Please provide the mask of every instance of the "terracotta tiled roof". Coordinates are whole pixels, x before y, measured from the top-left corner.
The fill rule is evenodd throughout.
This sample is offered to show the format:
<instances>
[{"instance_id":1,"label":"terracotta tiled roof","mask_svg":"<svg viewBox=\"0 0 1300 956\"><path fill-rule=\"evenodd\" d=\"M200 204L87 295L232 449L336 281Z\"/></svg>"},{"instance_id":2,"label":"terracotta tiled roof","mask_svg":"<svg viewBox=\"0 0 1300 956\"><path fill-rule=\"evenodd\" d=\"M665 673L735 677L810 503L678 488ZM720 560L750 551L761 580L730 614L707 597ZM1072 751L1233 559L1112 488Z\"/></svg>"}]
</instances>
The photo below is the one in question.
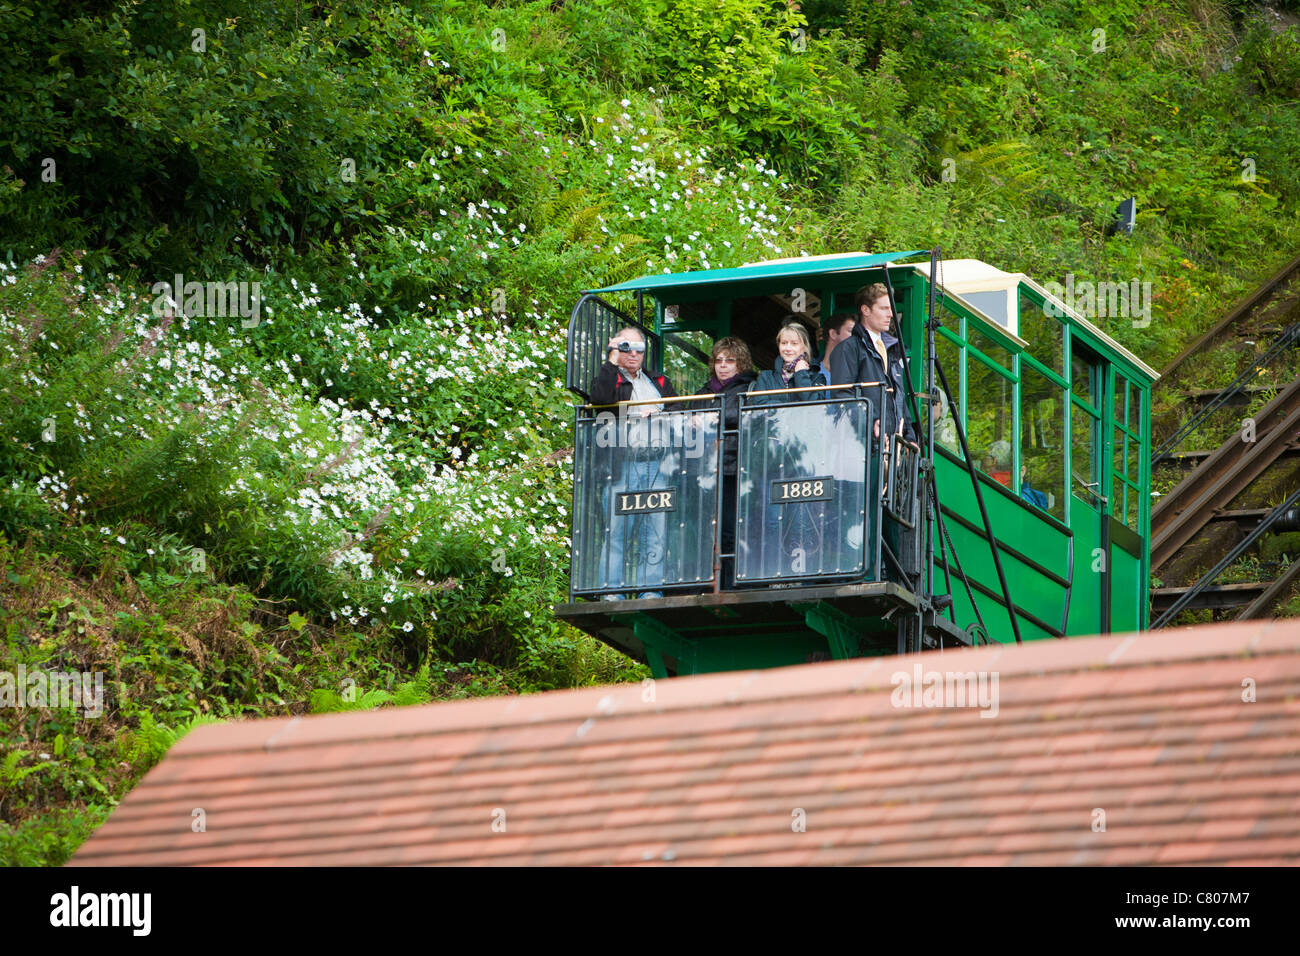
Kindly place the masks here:
<instances>
[{"instance_id":1,"label":"terracotta tiled roof","mask_svg":"<svg viewBox=\"0 0 1300 956\"><path fill-rule=\"evenodd\" d=\"M1300 862L1300 621L1277 621L821 664L361 713L201 726L174 748L76 855L73 864L862 864L1275 864ZM896 674L916 675L933 672L985 672L997 676L996 716L989 707L900 707ZM194 833L195 810L202 810L206 831Z\"/></svg>"}]
</instances>

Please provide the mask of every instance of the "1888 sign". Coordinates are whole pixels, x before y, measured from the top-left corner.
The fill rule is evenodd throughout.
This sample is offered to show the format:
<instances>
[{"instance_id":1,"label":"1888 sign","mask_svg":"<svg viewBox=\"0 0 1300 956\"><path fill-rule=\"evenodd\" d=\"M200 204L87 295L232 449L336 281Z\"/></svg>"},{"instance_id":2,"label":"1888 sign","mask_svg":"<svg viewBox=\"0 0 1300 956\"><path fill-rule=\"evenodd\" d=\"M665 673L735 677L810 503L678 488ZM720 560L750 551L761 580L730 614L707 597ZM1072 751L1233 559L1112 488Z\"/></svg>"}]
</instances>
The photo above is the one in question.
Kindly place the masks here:
<instances>
[{"instance_id":1,"label":"1888 sign","mask_svg":"<svg viewBox=\"0 0 1300 956\"><path fill-rule=\"evenodd\" d=\"M804 478L789 480L779 480L771 482L770 503L775 504L784 504L811 501L828 501L833 499L833 477L822 477Z\"/></svg>"}]
</instances>

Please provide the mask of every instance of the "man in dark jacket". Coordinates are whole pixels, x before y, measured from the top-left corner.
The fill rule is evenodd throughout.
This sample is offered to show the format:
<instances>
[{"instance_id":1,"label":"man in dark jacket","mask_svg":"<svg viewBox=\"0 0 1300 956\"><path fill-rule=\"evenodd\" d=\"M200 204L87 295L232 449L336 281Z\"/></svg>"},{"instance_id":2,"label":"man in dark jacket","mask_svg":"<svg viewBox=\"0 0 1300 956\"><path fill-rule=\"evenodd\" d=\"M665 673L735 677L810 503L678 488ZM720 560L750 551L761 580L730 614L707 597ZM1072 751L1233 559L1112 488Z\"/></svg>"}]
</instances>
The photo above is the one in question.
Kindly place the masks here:
<instances>
[{"instance_id":1,"label":"man in dark jacket","mask_svg":"<svg viewBox=\"0 0 1300 956\"><path fill-rule=\"evenodd\" d=\"M592 405L610 405L620 402L645 400L660 397L675 397L676 393L671 384L663 375L651 376L643 370L646 348L644 337L636 328L621 329L610 341L607 360L603 363L590 387Z\"/></svg>"},{"instance_id":2,"label":"man in dark jacket","mask_svg":"<svg viewBox=\"0 0 1300 956\"><path fill-rule=\"evenodd\" d=\"M869 393L873 403L883 406L875 408L876 421L873 425L873 435L877 440L877 448L884 445L883 436L898 435L914 443L917 435L908 404L901 343L889 331L893 313L888 288L882 283L874 283L859 290L855 298L858 320L851 338L838 344L831 355L832 381L839 384L866 382L885 382L893 391L882 396L877 390ZM896 556L902 559L909 572L915 572L910 556L913 542L903 527L886 516L885 523L885 539ZM883 576L900 581L896 568L886 561Z\"/></svg>"},{"instance_id":3,"label":"man in dark jacket","mask_svg":"<svg viewBox=\"0 0 1300 956\"><path fill-rule=\"evenodd\" d=\"M665 406L653 403L656 399L675 397L677 393L664 375L649 375L643 370L646 348L644 335L635 328L623 328L609 342L607 358L589 388L592 405L610 405L625 402L650 402L619 409L617 439L610 449L608 465L612 480L603 497L606 527L600 564L604 586L638 588L663 584L665 571L667 523L665 511L635 510L635 503L642 499L638 492L658 493L669 489L670 476L661 474L664 452L651 438L650 417ZM640 597L655 598L664 596L657 589L641 591ZM634 503L631 512L617 506L628 499ZM647 494L645 500L663 501L663 495ZM622 595L606 594L605 599L616 599ZM629 569L625 562L630 555L633 567Z\"/></svg>"},{"instance_id":4,"label":"man in dark jacket","mask_svg":"<svg viewBox=\"0 0 1300 956\"><path fill-rule=\"evenodd\" d=\"M882 283L874 283L858 291L855 300L859 319L848 339L838 344L831 354L831 381L837 384L849 384L863 382L886 382L894 394L885 396L882 408L874 409L879 421L883 421L885 434L900 433L915 442L915 433L906 397L901 344L889 331L893 314L887 287ZM878 425L872 432L879 438L881 431Z\"/></svg>"}]
</instances>

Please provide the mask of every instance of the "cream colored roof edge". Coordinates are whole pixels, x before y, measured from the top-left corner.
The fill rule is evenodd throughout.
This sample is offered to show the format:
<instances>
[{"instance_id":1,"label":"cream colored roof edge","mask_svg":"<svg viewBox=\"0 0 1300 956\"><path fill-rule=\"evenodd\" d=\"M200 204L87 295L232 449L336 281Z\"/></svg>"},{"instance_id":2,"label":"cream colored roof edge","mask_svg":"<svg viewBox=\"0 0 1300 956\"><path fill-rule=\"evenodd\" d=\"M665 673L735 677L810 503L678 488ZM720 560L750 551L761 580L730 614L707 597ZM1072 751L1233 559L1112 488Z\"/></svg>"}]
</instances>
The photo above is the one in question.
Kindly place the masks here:
<instances>
[{"instance_id":1,"label":"cream colored roof edge","mask_svg":"<svg viewBox=\"0 0 1300 956\"><path fill-rule=\"evenodd\" d=\"M1007 276L1015 276L1038 294L1051 301L1063 314L1067 314L1072 320L1094 335L1150 377L1152 383L1160 379L1160 373L1074 310L1046 290L1033 279L1022 273L1002 273ZM1027 347L1028 343L1014 335L963 299L963 305L979 315L981 319L997 328L1000 332ZM929 279L929 263L918 263L896 264L890 263L888 269L914 269L925 278ZM942 284L945 291L961 297L961 291ZM963 291L993 291L972 288Z\"/></svg>"},{"instance_id":2,"label":"cream colored roof edge","mask_svg":"<svg viewBox=\"0 0 1300 956\"><path fill-rule=\"evenodd\" d=\"M944 288L955 293L1001 291L1017 285L1020 281L1028 278L1024 273L1004 271L981 260L969 259L947 260L942 261L940 269ZM916 263L923 276L929 277L929 262Z\"/></svg>"},{"instance_id":3,"label":"cream colored roof edge","mask_svg":"<svg viewBox=\"0 0 1300 956\"><path fill-rule=\"evenodd\" d=\"M963 297L962 291L985 291L987 290L970 289L958 291L943 284L942 289L951 296L960 299L963 307L992 329L1026 351L1030 350L1030 344L989 316L983 311ZM921 275L928 279L928 263L922 264L911 263L900 266L896 268L917 268ZM926 270L921 272L920 265L926 266ZM891 264L891 268L897 267Z\"/></svg>"}]
</instances>

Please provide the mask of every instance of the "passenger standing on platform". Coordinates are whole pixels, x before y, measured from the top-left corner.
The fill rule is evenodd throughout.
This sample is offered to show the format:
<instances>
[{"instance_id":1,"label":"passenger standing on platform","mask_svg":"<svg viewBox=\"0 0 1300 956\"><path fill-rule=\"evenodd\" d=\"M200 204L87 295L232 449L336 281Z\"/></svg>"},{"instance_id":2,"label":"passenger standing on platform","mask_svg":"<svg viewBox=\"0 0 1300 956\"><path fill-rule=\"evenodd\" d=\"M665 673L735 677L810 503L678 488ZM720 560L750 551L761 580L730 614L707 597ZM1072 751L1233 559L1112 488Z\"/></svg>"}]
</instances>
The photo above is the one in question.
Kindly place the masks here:
<instances>
[{"instance_id":1,"label":"passenger standing on platform","mask_svg":"<svg viewBox=\"0 0 1300 956\"><path fill-rule=\"evenodd\" d=\"M695 391L699 395L716 394L723 396L723 429L734 431L738 427L739 407L739 394L747 391L756 378L749 349L742 339L730 336L719 340L714 344L711 355L711 378ZM735 475L737 462L737 439L733 433L727 436L724 444L722 465L724 474Z\"/></svg>"},{"instance_id":2,"label":"passenger standing on platform","mask_svg":"<svg viewBox=\"0 0 1300 956\"><path fill-rule=\"evenodd\" d=\"M851 337L837 346L832 355L832 380L840 384L882 382L893 391L882 394L874 389L868 392L873 404L875 419L872 430L878 449L890 450L883 436L898 435L914 443L917 437L907 401L902 345L889 331L894 315L887 286L882 283L874 283L860 289L854 298L859 319ZM885 517L884 540L895 557L903 561L908 573L917 573L912 564L912 534L890 518ZM899 580L898 569L886 560L881 579ZM889 464L885 464L885 485L878 489L881 495L885 494L889 478ZM872 454L872 468L878 454L878 450Z\"/></svg>"},{"instance_id":3,"label":"passenger standing on platform","mask_svg":"<svg viewBox=\"0 0 1300 956\"><path fill-rule=\"evenodd\" d=\"M831 360L831 381L838 384L850 384L864 382L883 382L894 391L883 398L884 408L876 408L877 423L873 430L875 437L882 435L879 421L883 419L885 434L900 434L915 442L915 433L906 397L906 384L904 378L902 345L889 331L893 314L888 289L883 283L874 283L859 290L855 298L859 319L849 338L835 346ZM873 403L879 400L873 395Z\"/></svg>"},{"instance_id":4,"label":"passenger standing on platform","mask_svg":"<svg viewBox=\"0 0 1300 956\"><path fill-rule=\"evenodd\" d=\"M643 370L646 348L644 336L636 328L624 328L609 341L607 361L603 363L591 385L590 392L592 405L611 405L619 402L651 400L662 397L675 397L676 393L664 375L650 376ZM648 415L652 409L662 410L662 406L644 406L639 413Z\"/></svg>"},{"instance_id":5,"label":"passenger standing on platform","mask_svg":"<svg viewBox=\"0 0 1300 956\"><path fill-rule=\"evenodd\" d=\"M666 526L665 513L635 514L615 514L614 503L619 492L654 491L666 482L660 472L662 449L652 447L651 441L629 441L629 433L640 427L648 434L649 416L665 407L654 400L677 396L672 384L662 374L650 376L643 370L646 348L644 334L631 327L620 330L608 343L608 355L589 388L592 405L609 405L626 402L648 402L619 409L618 439L614 448L610 486L604 496L607 533L601 563L608 586L637 588L662 584L664 578ZM655 598L664 596L659 590L640 592L639 597ZM625 562L630 551L635 567L629 573ZM617 600L620 595L606 594L605 599Z\"/></svg>"},{"instance_id":6,"label":"passenger standing on platform","mask_svg":"<svg viewBox=\"0 0 1300 956\"><path fill-rule=\"evenodd\" d=\"M761 474L769 477L758 490L764 501L762 541L753 541L752 526L748 548L757 547L758 559L746 562L746 566L757 564L760 575L795 574L809 567L817 568L821 559L825 505L821 502L784 504L769 501L771 475L805 476L825 447L825 406L811 405L774 412L767 426L767 443L763 453ZM772 369L762 371L754 385L753 392L789 389L810 389L829 384L814 355L807 329L794 315L787 315L777 337L778 354ZM753 397L752 405L771 405L824 400L825 392L805 391L786 395L772 394Z\"/></svg>"},{"instance_id":7,"label":"passenger standing on platform","mask_svg":"<svg viewBox=\"0 0 1300 956\"><path fill-rule=\"evenodd\" d=\"M832 372L831 363L831 357L837 345L851 337L857 320L854 312L837 312L832 317L831 322L825 327L826 339L826 346L820 361L822 372L826 375L828 380L827 384L837 384Z\"/></svg>"}]
</instances>

